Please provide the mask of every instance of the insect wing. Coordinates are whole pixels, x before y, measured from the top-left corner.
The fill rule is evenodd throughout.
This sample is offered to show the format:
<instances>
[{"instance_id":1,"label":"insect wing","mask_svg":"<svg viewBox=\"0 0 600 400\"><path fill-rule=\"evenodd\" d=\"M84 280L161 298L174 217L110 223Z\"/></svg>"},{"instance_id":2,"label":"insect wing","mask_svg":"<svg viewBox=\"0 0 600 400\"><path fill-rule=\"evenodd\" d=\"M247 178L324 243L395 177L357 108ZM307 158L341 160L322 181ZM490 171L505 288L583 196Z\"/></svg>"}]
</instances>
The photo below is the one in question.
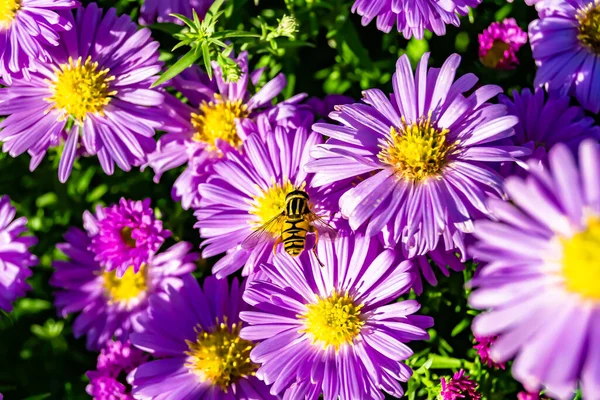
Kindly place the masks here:
<instances>
[{"instance_id":1,"label":"insect wing","mask_svg":"<svg viewBox=\"0 0 600 400\"><path fill-rule=\"evenodd\" d=\"M276 216L254 231L241 243L241 247L248 250L254 248L259 244L271 240L273 236L271 232L278 224L280 225L283 221L284 215L283 213Z\"/></svg>"},{"instance_id":2,"label":"insect wing","mask_svg":"<svg viewBox=\"0 0 600 400\"><path fill-rule=\"evenodd\" d=\"M329 224L321 217L315 213L311 212L309 215L309 221L319 232L319 236L330 240L334 239L337 235L337 230Z\"/></svg>"}]
</instances>

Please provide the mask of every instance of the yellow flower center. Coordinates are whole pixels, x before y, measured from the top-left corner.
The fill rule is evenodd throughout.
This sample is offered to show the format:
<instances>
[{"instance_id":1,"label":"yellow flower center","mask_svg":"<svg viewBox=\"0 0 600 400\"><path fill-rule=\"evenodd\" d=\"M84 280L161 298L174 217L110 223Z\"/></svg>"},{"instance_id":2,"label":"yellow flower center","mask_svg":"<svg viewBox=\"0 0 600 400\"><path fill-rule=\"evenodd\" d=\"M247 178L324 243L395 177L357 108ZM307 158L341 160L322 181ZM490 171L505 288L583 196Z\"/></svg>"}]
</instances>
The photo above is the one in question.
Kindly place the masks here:
<instances>
[{"instance_id":1,"label":"yellow flower center","mask_svg":"<svg viewBox=\"0 0 600 400\"><path fill-rule=\"evenodd\" d=\"M352 299L348 294L342 295L334 292L330 297L321 299L315 304L308 305L308 312L300 317L305 319L305 332L309 334L312 338L314 343L322 344L325 349L329 346L334 346L337 351L342 344L349 344L360 332L365 322L361 317L361 311L363 305L355 305Z\"/></svg>"},{"instance_id":2,"label":"yellow flower center","mask_svg":"<svg viewBox=\"0 0 600 400\"><path fill-rule=\"evenodd\" d=\"M254 196L249 213L257 216L258 220L252 221L253 228L259 228L280 214L285 209L285 199L288 194L296 189L288 180L282 185L273 183L271 187L267 190L262 192L260 196ZM267 229L275 238L281 234L281 226L277 224L270 224ZM303 190L304 184L298 189Z\"/></svg>"},{"instance_id":3,"label":"yellow flower center","mask_svg":"<svg viewBox=\"0 0 600 400\"><path fill-rule=\"evenodd\" d=\"M241 324L234 324L230 327L225 323L220 323L213 332L206 332L197 327L197 338L195 342L186 341L189 349L186 353L189 357L186 363L187 367L203 381L210 381L212 385L218 386L227 393L228 388L239 379L253 375L259 366L251 362L249 355L254 345L249 341L240 338L239 333L241 329Z\"/></svg>"},{"instance_id":4,"label":"yellow flower center","mask_svg":"<svg viewBox=\"0 0 600 400\"><path fill-rule=\"evenodd\" d=\"M130 301L136 299L147 290L145 265L136 273L134 273L133 268L129 268L121 278L117 277L116 271L104 272L102 275L104 279L104 287L106 295L110 300L112 302L128 303Z\"/></svg>"},{"instance_id":5,"label":"yellow flower center","mask_svg":"<svg viewBox=\"0 0 600 400\"><path fill-rule=\"evenodd\" d=\"M88 113L103 115L104 108L111 100L111 96L117 95L117 91L111 91L109 83L116 78L113 76L108 76L109 69L98 70L98 62L91 62L91 57L88 57L84 63L80 57L75 61L70 57L68 63L62 65L55 71L56 75L55 80L50 81L52 92L52 96L45 100L53 104L53 108L62 110L64 114L64 119L70 116L82 122Z\"/></svg>"},{"instance_id":6,"label":"yellow flower center","mask_svg":"<svg viewBox=\"0 0 600 400\"><path fill-rule=\"evenodd\" d=\"M405 123L398 129L392 127L389 138L378 155L380 160L394 168L398 176L411 181L420 181L438 174L447 163L447 157L456 145L447 143L447 129L436 129L431 122L431 117L419 119L420 120L409 125Z\"/></svg>"},{"instance_id":7,"label":"yellow flower center","mask_svg":"<svg viewBox=\"0 0 600 400\"><path fill-rule=\"evenodd\" d=\"M562 238L561 241L563 245L562 274L565 280L565 285L568 291L580 294L583 298L596 301L600 301L600 218L594 217L589 220L587 229L574 235L572 238Z\"/></svg>"},{"instance_id":8,"label":"yellow flower center","mask_svg":"<svg viewBox=\"0 0 600 400\"><path fill-rule=\"evenodd\" d=\"M485 56L481 58L481 62L486 66L490 68L496 68L499 62L503 60L505 51L511 48L509 44L500 40L495 40L491 48L490 48Z\"/></svg>"},{"instance_id":9,"label":"yellow flower center","mask_svg":"<svg viewBox=\"0 0 600 400\"><path fill-rule=\"evenodd\" d=\"M207 144L209 150L215 151L217 149L216 144L217 138L227 142L233 147L237 147L241 144L241 140L237 134L236 119L248 117L247 105L243 104L241 100L235 101L223 101L219 95L215 95L215 102L204 102L200 105L198 114L194 113L191 116L191 123L196 130L193 140Z\"/></svg>"},{"instance_id":10,"label":"yellow flower center","mask_svg":"<svg viewBox=\"0 0 600 400\"><path fill-rule=\"evenodd\" d=\"M587 47L595 53L600 55L600 0L595 0L579 11L577 15L577 19L579 23L578 32L578 38L583 45Z\"/></svg>"},{"instance_id":11,"label":"yellow flower center","mask_svg":"<svg viewBox=\"0 0 600 400\"><path fill-rule=\"evenodd\" d=\"M5 30L9 28L12 22L16 16L17 11L21 8L21 0L0 0L0 30Z\"/></svg>"}]
</instances>

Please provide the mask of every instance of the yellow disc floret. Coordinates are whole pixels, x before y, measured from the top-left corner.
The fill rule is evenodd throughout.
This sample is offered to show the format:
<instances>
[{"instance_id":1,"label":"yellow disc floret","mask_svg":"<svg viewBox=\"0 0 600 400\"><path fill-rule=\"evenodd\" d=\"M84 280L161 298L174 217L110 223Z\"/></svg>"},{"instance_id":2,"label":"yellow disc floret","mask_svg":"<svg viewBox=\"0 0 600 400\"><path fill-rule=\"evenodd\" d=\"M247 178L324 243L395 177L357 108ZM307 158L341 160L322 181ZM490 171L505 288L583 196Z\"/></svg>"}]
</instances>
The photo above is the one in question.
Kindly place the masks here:
<instances>
[{"instance_id":1,"label":"yellow disc floret","mask_svg":"<svg viewBox=\"0 0 600 400\"><path fill-rule=\"evenodd\" d=\"M587 229L569 238L562 238L561 240L563 247L562 272L565 282L566 289L582 296L583 298L595 301L600 301L600 218L595 217L589 219Z\"/></svg>"},{"instance_id":2,"label":"yellow disc floret","mask_svg":"<svg viewBox=\"0 0 600 400\"><path fill-rule=\"evenodd\" d=\"M578 38L582 44L597 54L600 54L600 0L596 0L590 3L584 8L579 11L577 15L577 19L579 23L578 30Z\"/></svg>"},{"instance_id":3,"label":"yellow disc floret","mask_svg":"<svg viewBox=\"0 0 600 400\"><path fill-rule=\"evenodd\" d=\"M137 273L133 272L133 268L128 268L124 275L120 278L116 276L116 271L106 272L102 274L104 281L104 287L106 295L111 302L127 303L140 297L147 289L145 265Z\"/></svg>"},{"instance_id":4,"label":"yellow disc floret","mask_svg":"<svg viewBox=\"0 0 600 400\"><path fill-rule=\"evenodd\" d=\"M16 16L17 11L21 8L21 0L0 0L0 30L5 30L9 28L12 22Z\"/></svg>"},{"instance_id":5,"label":"yellow disc floret","mask_svg":"<svg viewBox=\"0 0 600 400\"><path fill-rule=\"evenodd\" d=\"M254 344L239 337L239 333L242 324L233 323L230 327L225 321L218 324L213 332L205 332L200 328L196 328L197 336L196 342L186 341L189 349L186 353L188 357L186 364L189 370L196 374L202 382L208 381L213 385L219 386L223 391L227 392L228 388L239 379L254 375L258 366L251 361L249 356Z\"/></svg>"},{"instance_id":6,"label":"yellow disc floret","mask_svg":"<svg viewBox=\"0 0 600 400\"><path fill-rule=\"evenodd\" d=\"M447 163L447 157L455 146L447 142L448 129L439 129L434 127L429 116L411 124L405 124L397 129L392 127L387 141L383 146L377 157L383 162L393 167L397 175L406 180L415 181L420 181L438 174Z\"/></svg>"},{"instance_id":7,"label":"yellow disc floret","mask_svg":"<svg viewBox=\"0 0 600 400\"><path fill-rule=\"evenodd\" d=\"M486 66L492 68L496 68L499 62L503 60L505 51L510 49L510 45L503 41L499 40L495 40L492 45L492 46L488 51L485 56L481 57L481 62Z\"/></svg>"},{"instance_id":8,"label":"yellow disc floret","mask_svg":"<svg viewBox=\"0 0 600 400\"><path fill-rule=\"evenodd\" d=\"M258 220L252 223L255 228L257 228L265 224L281 213L285 207L285 201L287 194L288 194L296 189L288 180L283 185L275 183L273 183L269 189L260 191L262 192L260 196L254 196L249 213L257 216ZM274 225L268 225L269 232L276 236L281 235L281 226L276 226ZM304 185L298 189L303 190Z\"/></svg>"},{"instance_id":9,"label":"yellow disc floret","mask_svg":"<svg viewBox=\"0 0 600 400\"><path fill-rule=\"evenodd\" d=\"M305 320L305 332L312 337L314 343L319 344L326 348L333 345L337 351L342 344L350 344L353 340L360 332L365 322L362 317L361 312L363 305L355 305L352 298L347 293L342 295L335 292L329 297L320 299L317 303L308 305L308 312L300 317Z\"/></svg>"},{"instance_id":10,"label":"yellow disc floret","mask_svg":"<svg viewBox=\"0 0 600 400\"><path fill-rule=\"evenodd\" d=\"M198 114L195 113L191 115L191 122L196 131L193 137L193 140L207 144L209 149L213 151L217 149L216 144L217 138L227 142L233 147L237 147L241 144L241 140L237 134L236 119L248 117L247 105L243 104L241 100L235 101L224 101L219 95L215 95L215 101L208 102L204 102L200 105Z\"/></svg>"},{"instance_id":11,"label":"yellow disc floret","mask_svg":"<svg viewBox=\"0 0 600 400\"><path fill-rule=\"evenodd\" d=\"M92 62L89 56L84 63L80 56L76 61L70 58L67 64L63 64L55 72L55 80L49 81L53 95L45 100L52 104L54 108L63 111L64 119L70 116L82 122L89 113L103 115L104 107L111 101L111 97L118 93L110 90L110 82L116 78L108 75L110 69L98 69L98 62Z\"/></svg>"}]
</instances>

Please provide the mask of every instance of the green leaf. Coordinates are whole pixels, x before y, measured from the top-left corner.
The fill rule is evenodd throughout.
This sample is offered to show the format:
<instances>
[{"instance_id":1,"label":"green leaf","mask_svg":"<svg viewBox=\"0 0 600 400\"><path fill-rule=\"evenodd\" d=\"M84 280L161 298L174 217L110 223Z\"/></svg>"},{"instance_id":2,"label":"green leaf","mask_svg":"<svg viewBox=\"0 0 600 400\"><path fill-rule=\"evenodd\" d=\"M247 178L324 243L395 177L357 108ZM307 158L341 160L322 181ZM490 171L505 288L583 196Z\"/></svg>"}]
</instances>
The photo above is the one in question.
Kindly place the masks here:
<instances>
[{"instance_id":1,"label":"green leaf","mask_svg":"<svg viewBox=\"0 0 600 400\"><path fill-rule=\"evenodd\" d=\"M51 397L53 395L50 393L43 393L45 394L36 395L25 398L24 400L41 400L46 399Z\"/></svg>"},{"instance_id":2,"label":"green leaf","mask_svg":"<svg viewBox=\"0 0 600 400\"><path fill-rule=\"evenodd\" d=\"M459 322L454 328L451 333L451 336L454 337L459 334L471 325L471 319L465 318Z\"/></svg>"},{"instance_id":3,"label":"green leaf","mask_svg":"<svg viewBox=\"0 0 600 400\"><path fill-rule=\"evenodd\" d=\"M194 50L191 50L182 57L164 73L160 77L151 87L153 88L173 78L189 67L197 61L201 54L197 54Z\"/></svg>"},{"instance_id":4,"label":"green leaf","mask_svg":"<svg viewBox=\"0 0 600 400\"><path fill-rule=\"evenodd\" d=\"M205 69L210 79L212 79L212 69L211 64L210 51L208 46L207 43L203 43L202 46L202 52Z\"/></svg>"},{"instance_id":5,"label":"green leaf","mask_svg":"<svg viewBox=\"0 0 600 400\"><path fill-rule=\"evenodd\" d=\"M178 19L185 23L190 29L194 29L194 22L190 19L184 15L175 13L174 13L169 14L169 15Z\"/></svg>"},{"instance_id":6,"label":"green leaf","mask_svg":"<svg viewBox=\"0 0 600 400\"><path fill-rule=\"evenodd\" d=\"M462 362L460 359L449 357L433 354L427 362L431 361L430 369L454 369L462 367Z\"/></svg>"}]
</instances>

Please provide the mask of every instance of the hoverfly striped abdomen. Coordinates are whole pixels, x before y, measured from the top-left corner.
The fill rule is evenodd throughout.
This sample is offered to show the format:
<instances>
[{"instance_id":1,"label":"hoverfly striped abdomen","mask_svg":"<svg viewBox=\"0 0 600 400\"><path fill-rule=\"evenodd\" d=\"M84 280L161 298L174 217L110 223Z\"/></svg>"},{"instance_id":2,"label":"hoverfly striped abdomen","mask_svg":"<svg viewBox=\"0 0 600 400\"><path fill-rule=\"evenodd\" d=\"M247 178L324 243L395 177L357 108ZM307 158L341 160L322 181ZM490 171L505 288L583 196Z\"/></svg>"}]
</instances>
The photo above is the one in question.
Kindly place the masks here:
<instances>
[{"instance_id":1,"label":"hoverfly striped abdomen","mask_svg":"<svg viewBox=\"0 0 600 400\"><path fill-rule=\"evenodd\" d=\"M305 248L306 236L310 228L310 224L306 216L310 212L308 204L309 198L307 192L296 190L286 195L285 214L286 217L283 224L282 235L281 240L284 246L284 250L292 256L299 256Z\"/></svg>"}]
</instances>

